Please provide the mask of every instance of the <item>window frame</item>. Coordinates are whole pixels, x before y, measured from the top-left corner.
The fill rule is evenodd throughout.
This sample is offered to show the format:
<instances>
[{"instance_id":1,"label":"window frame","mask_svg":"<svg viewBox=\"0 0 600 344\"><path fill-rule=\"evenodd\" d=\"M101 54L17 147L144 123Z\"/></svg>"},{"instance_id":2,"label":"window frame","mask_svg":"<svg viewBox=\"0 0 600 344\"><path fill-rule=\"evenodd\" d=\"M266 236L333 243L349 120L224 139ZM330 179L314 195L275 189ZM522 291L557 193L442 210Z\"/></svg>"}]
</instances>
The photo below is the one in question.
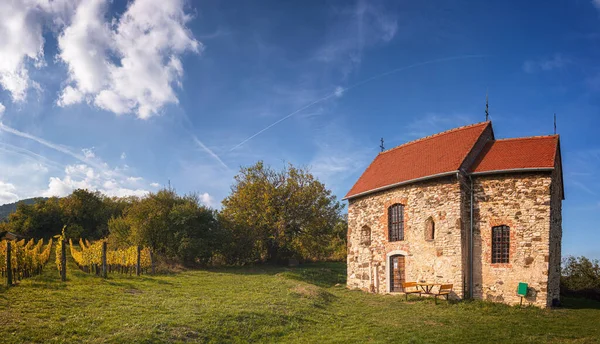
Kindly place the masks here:
<instances>
[{"instance_id":1,"label":"window frame","mask_svg":"<svg viewBox=\"0 0 600 344\"><path fill-rule=\"evenodd\" d=\"M435 226L435 222L431 216L426 219L425 224L425 234L424 232L425 241L434 241L435 239L435 230L436 230ZM431 232L429 231L429 227L431 224Z\"/></svg>"},{"instance_id":2,"label":"window frame","mask_svg":"<svg viewBox=\"0 0 600 344\"><path fill-rule=\"evenodd\" d=\"M499 225L492 227L491 235L491 264L510 264L510 227L507 225Z\"/></svg>"},{"instance_id":3,"label":"window frame","mask_svg":"<svg viewBox=\"0 0 600 344\"><path fill-rule=\"evenodd\" d=\"M372 235L371 228L367 225L365 225L361 227L360 234L360 245L365 246L369 246L371 243L371 233ZM365 234L368 233L368 235Z\"/></svg>"},{"instance_id":4,"label":"window frame","mask_svg":"<svg viewBox=\"0 0 600 344\"><path fill-rule=\"evenodd\" d=\"M403 241L404 239L404 205L400 203L395 203L388 207L387 211L388 213L388 242Z\"/></svg>"}]
</instances>

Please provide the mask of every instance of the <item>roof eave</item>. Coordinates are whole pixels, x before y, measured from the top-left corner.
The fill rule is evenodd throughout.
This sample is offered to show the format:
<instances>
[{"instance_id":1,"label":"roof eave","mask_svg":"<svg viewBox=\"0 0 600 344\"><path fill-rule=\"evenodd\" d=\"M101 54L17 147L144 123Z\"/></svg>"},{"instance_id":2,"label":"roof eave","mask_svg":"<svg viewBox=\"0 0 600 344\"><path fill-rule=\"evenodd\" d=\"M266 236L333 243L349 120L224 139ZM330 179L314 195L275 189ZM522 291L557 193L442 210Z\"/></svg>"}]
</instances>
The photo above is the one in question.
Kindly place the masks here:
<instances>
[{"instance_id":1,"label":"roof eave","mask_svg":"<svg viewBox=\"0 0 600 344\"><path fill-rule=\"evenodd\" d=\"M508 173L529 172L546 172L554 170L554 167L537 167L535 168L523 168L505 169L495 170L476 172L471 172L470 175L475 175L473 176L482 175L497 174L504 173Z\"/></svg>"},{"instance_id":2,"label":"roof eave","mask_svg":"<svg viewBox=\"0 0 600 344\"><path fill-rule=\"evenodd\" d=\"M424 177L417 178L401 182L388 185L365 191L349 196L345 196L342 200L349 200L358 197L367 195L373 193L390 189L396 187L413 183L428 180L451 175L458 173L460 171L456 170L455 171L445 172L432 175Z\"/></svg>"}]
</instances>

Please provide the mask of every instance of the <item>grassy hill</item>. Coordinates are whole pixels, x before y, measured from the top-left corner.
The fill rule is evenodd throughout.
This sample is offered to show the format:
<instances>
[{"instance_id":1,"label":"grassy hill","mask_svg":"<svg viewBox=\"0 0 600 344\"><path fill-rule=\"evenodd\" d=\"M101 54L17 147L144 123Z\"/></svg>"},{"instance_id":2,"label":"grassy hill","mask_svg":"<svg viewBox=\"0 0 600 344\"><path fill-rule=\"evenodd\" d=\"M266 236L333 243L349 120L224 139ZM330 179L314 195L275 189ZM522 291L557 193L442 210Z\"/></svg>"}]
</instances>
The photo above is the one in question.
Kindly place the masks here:
<instances>
[{"instance_id":1,"label":"grassy hill","mask_svg":"<svg viewBox=\"0 0 600 344\"><path fill-rule=\"evenodd\" d=\"M7 220L9 215L14 212L16 211L17 207L18 204L22 202L29 205L32 204L39 202L39 201L48 199L49 198L41 197L35 197L37 198L32 198L24 199L13 203L3 204L5 205L0 205L0 222Z\"/></svg>"},{"instance_id":2,"label":"grassy hill","mask_svg":"<svg viewBox=\"0 0 600 344\"><path fill-rule=\"evenodd\" d=\"M440 303L436 306L431 299L411 299L406 303L402 297L370 294L345 289L345 263L310 264L296 268L269 267L196 270L169 275L134 277L113 274L106 280L78 271L69 256L68 282L61 284L52 258L42 275L23 281L16 287L0 290L0 341L13 343L30 342L165 342L226 342L353 343L376 342L480 343L484 342L595 343L600 341L600 303L575 299L564 300L565 308L544 311L536 308L519 308L483 302Z\"/></svg>"}]
</instances>

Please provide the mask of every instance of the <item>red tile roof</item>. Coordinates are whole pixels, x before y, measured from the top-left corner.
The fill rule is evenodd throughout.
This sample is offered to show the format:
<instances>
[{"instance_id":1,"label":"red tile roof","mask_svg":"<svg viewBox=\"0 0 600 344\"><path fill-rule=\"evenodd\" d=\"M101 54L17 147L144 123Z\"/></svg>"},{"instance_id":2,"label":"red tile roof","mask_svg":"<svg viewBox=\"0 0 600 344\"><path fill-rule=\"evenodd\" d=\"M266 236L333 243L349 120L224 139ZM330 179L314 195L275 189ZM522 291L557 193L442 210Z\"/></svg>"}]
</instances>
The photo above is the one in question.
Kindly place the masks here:
<instances>
[{"instance_id":1,"label":"red tile roof","mask_svg":"<svg viewBox=\"0 0 600 344\"><path fill-rule=\"evenodd\" d=\"M472 173L479 173L495 171L502 171L518 169L554 168L558 145L558 135L544 136L522 138L504 139L488 142L479 156L471 168Z\"/></svg>"},{"instance_id":2,"label":"red tile roof","mask_svg":"<svg viewBox=\"0 0 600 344\"><path fill-rule=\"evenodd\" d=\"M405 182L409 182L414 180L457 171L480 136L491 122L483 122L476 124L457 128L410 142L380 153L372 162L345 197L349 198L367 192Z\"/></svg>"}]
</instances>

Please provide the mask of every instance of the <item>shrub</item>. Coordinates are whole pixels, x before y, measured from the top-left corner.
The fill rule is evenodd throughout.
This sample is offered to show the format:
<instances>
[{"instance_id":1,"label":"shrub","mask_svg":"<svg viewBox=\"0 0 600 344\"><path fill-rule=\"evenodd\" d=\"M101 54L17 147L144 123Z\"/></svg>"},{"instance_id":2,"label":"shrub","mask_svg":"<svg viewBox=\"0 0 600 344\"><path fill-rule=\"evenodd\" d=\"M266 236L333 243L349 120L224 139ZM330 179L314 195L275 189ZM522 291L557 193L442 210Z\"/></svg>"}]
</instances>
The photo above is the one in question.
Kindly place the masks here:
<instances>
[{"instance_id":1,"label":"shrub","mask_svg":"<svg viewBox=\"0 0 600 344\"><path fill-rule=\"evenodd\" d=\"M562 265L561 284L561 293L568 296L572 296L583 297L598 300L600 301L600 262L597 260L591 260L585 257L576 257L570 256L563 259Z\"/></svg>"}]
</instances>

